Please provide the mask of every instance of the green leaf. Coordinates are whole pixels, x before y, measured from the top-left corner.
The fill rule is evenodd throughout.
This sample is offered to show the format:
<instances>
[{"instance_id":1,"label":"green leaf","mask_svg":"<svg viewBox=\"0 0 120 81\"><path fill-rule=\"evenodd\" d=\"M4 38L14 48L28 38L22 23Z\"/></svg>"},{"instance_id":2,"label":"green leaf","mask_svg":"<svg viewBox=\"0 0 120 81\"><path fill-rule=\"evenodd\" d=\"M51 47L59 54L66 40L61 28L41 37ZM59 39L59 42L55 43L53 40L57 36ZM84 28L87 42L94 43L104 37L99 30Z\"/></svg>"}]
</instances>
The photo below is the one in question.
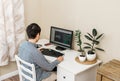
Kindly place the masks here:
<instances>
[{"instance_id":1,"label":"green leaf","mask_svg":"<svg viewBox=\"0 0 120 81\"><path fill-rule=\"evenodd\" d=\"M87 39L92 41L92 40L89 36L85 35L85 39L86 37Z\"/></svg>"},{"instance_id":2,"label":"green leaf","mask_svg":"<svg viewBox=\"0 0 120 81\"><path fill-rule=\"evenodd\" d=\"M75 33L75 36L77 36L77 33Z\"/></svg>"},{"instance_id":3,"label":"green leaf","mask_svg":"<svg viewBox=\"0 0 120 81\"><path fill-rule=\"evenodd\" d=\"M84 49L91 49L91 47L89 46L85 46Z\"/></svg>"},{"instance_id":4,"label":"green leaf","mask_svg":"<svg viewBox=\"0 0 120 81\"><path fill-rule=\"evenodd\" d=\"M97 45L99 44L99 41L93 40L93 43Z\"/></svg>"},{"instance_id":5,"label":"green leaf","mask_svg":"<svg viewBox=\"0 0 120 81\"><path fill-rule=\"evenodd\" d=\"M75 30L75 36L79 35L79 30Z\"/></svg>"},{"instance_id":6,"label":"green leaf","mask_svg":"<svg viewBox=\"0 0 120 81\"><path fill-rule=\"evenodd\" d=\"M83 43L89 46L93 46L89 43Z\"/></svg>"},{"instance_id":7,"label":"green leaf","mask_svg":"<svg viewBox=\"0 0 120 81\"><path fill-rule=\"evenodd\" d=\"M77 43L80 43L78 40Z\"/></svg>"},{"instance_id":8,"label":"green leaf","mask_svg":"<svg viewBox=\"0 0 120 81\"><path fill-rule=\"evenodd\" d=\"M96 39L96 40L102 37L100 36L103 36L103 33L99 35Z\"/></svg>"},{"instance_id":9,"label":"green leaf","mask_svg":"<svg viewBox=\"0 0 120 81\"><path fill-rule=\"evenodd\" d=\"M97 50L104 51L104 49L96 47L95 47Z\"/></svg>"},{"instance_id":10,"label":"green leaf","mask_svg":"<svg viewBox=\"0 0 120 81\"><path fill-rule=\"evenodd\" d=\"M97 36L97 30L94 28L92 31L92 35L95 36Z\"/></svg>"},{"instance_id":11,"label":"green leaf","mask_svg":"<svg viewBox=\"0 0 120 81\"><path fill-rule=\"evenodd\" d=\"M92 39L93 37L90 33L87 33Z\"/></svg>"},{"instance_id":12,"label":"green leaf","mask_svg":"<svg viewBox=\"0 0 120 81\"><path fill-rule=\"evenodd\" d=\"M76 44L79 46L80 46L80 44Z\"/></svg>"}]
</instances>

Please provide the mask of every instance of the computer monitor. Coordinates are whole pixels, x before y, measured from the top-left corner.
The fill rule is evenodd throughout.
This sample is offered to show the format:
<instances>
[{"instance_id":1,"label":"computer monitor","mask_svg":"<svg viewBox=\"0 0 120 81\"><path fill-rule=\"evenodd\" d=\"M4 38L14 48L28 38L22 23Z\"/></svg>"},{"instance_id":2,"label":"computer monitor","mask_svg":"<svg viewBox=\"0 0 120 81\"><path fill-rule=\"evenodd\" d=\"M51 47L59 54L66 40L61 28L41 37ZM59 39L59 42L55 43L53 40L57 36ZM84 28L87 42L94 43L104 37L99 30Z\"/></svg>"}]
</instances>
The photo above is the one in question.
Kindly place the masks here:
<instances>
[{"instance_id":1,"label":"computer monitor","mask_svg":"<svg viewBox=\"0 0 120 81\"><path fill-rule=\"evenodd\" d=\"M72 47L72 41L73 35L73 31L65 29L52 26L51 25L50 36L50 43L51 43L56 45L56 49L59 50L65 50L67 48L71 49Z\"/></svg>"}]
</instances>

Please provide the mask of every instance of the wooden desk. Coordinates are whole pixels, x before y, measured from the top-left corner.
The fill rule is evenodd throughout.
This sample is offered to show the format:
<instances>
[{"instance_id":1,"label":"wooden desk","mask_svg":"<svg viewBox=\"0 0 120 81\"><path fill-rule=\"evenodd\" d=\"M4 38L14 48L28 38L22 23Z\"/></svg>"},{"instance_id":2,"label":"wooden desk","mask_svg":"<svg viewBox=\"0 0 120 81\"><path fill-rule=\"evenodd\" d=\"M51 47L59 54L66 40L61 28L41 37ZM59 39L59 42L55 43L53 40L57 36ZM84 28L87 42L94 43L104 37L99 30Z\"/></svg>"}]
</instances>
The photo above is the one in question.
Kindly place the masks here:
<instances>
[{"instance_id":1,"label":"wooden desk","mask_svg":"<svg viewBox=\"0 0 120 81\"><path fill-rule=\"evenodd\" d=\"M97 81L120 81L120 61L113 59L113 60L105 64L98 69L97 76Z\"/></svg>"},{"instance_id":2,"label":"wooden desk","mask_svg":"<svg viewBox=\"0 0 120 81\"><path fill-rule=\"evenodd\" d=\"M68 49L64 51L58 51L61 52L64 54L64 61L60 63L57 67L57 81L96 81L97 67L101 62L100 60L96 60L98 61L94 64L88 65L81 64L75 61L75 57L77 57L79 52L78 52L74 50L70 50ZM38 43L43 45L42 46L44 48L50 48L56 50L54 45L50 45L46 46L44 44L48 43L49 41L45 39L42 39L38 41ZM56 58L48 56L45 56L47 60L51 62L52 61L56 59Z\"/></svg>"}]
</instances>

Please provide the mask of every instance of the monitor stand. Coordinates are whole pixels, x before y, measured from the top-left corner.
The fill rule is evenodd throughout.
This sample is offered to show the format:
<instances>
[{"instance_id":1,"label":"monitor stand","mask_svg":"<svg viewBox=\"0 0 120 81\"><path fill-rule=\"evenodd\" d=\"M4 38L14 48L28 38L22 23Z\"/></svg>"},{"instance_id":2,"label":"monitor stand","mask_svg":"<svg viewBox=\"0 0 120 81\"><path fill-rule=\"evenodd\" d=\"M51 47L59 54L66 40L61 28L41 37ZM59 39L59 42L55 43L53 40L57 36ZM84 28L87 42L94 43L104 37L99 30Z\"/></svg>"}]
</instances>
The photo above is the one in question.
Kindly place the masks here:
<instances>
[{"instance_id":1,"label":"monitor stand","mask_svg":"<svg viewBox=\"0 0 120 81\"><path fill-rule=\"evenodd\" d=\"M67 49L59 46L56 46L56 50L59 50L62 51Z\"/></svg>"}]
</instances>

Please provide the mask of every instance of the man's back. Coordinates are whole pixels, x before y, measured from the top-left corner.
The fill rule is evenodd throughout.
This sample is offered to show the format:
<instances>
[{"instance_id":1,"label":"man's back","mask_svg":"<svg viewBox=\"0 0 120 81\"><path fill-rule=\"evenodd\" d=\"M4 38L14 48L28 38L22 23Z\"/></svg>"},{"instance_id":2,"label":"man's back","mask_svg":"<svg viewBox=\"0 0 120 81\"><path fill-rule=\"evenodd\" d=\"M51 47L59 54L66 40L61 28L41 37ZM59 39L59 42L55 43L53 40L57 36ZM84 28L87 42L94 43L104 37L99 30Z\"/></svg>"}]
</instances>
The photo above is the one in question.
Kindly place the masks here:
<instances>
[{"instance_id":1,"label":"man's back","mask_svg":"<svg viewBox=\"0 0 120 81\"><path fill-rule=\"evenodd\" d=\"M30 42L26 41L24 42L20 45L19 52L19 57L24 60L30 63L33 63L35 65L36 73L36 77L38 81L39 81L49 76L50 74L50 72L48 72L44 70L43 70L42 66L45 67L45 70L47 66L51 67L46 69L48 70L52 68L53 67L49 66L49 63L46 64L48 65L43 65L47 63L44 62L48 62L47 61L41 53L41 52L37 50L36 46L37 45ZM56 66L57 63L58 65L58 62L52 64L55 66Z\"/></svg>"}]
</instances>

